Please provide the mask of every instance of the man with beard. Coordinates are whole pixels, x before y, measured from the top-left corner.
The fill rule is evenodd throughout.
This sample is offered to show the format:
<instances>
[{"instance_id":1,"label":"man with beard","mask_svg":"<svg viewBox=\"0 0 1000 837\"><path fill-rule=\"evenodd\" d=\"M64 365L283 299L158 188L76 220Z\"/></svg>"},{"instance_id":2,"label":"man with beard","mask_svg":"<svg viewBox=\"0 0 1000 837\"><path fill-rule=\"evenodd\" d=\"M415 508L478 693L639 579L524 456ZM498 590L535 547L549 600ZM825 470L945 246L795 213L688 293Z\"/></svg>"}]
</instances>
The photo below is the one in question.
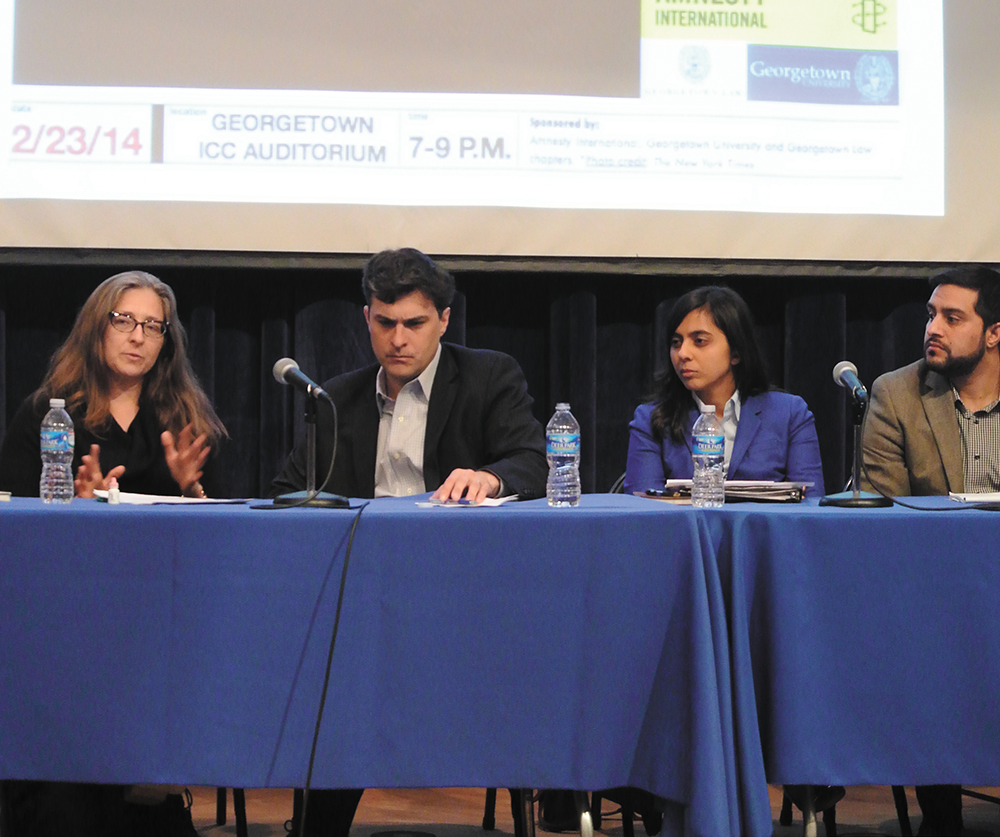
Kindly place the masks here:
<instances>
[{"instance_id":1,"label":"man with beard","mask_svg":"<svg viewBox=\"0 0 1000 837\"><path fill-rule=\"evenodd\" d=\"M945 271L932 277L922 360L879 377L873 384L863 443L866 489L875 488L891 496L942 495L951 492L1000 492L1000 274L984 267L964 267ZM919 835L961 835L962 824L960 788L949 785L917 787L917 797L924 815Z\"/></svg>"},{"instance_id":2,"label":"man with beard","mask_svg":"<svg viewBox=\"0 0 1000 837\"><path fill-rule=\"evenodd\" d=\"M932 277L922 360L882 376L874 382L863 445L866 482L891 496L941 495L951 492L983 492L1000 490L1000 355L1000 274L982 267L947 270Z\"/></svg>"}]
</instances>

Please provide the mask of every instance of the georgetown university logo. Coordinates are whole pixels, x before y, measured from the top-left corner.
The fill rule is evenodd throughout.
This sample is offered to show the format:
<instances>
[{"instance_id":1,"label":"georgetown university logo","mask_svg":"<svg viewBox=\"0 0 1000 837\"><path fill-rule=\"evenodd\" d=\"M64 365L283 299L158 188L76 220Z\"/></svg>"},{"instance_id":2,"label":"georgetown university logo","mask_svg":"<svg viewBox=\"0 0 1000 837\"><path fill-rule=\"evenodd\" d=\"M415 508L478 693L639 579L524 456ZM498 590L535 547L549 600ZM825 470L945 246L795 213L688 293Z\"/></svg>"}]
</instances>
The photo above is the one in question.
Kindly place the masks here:
<instances>
[{"instance_id":1,"label":"georgetown university logo","mask_svg":"<svg viewBox=\"0 0 1000 837\"><path fill-rule=\"evenodd\" d=\"M869 54L864 56L858 61L855 71L855 83L858 91L868 102L879 103L886 101L893 89L895 81L895 74L890 63L883 55Z\"/></svg>"},{"instance_id":2,"label":"georgetown university logo","mask_svg":"<svg viewBox=\"0 0 1000 837\"><path fill-rule=\"evenodd\" d=\"M894 51L864 51L760 45L749 44L747 48L748 65L747 96L749 101L798 102L835 105L896 106L899 102L899 81L898 54Z\"/></svg>"}]
</instances>

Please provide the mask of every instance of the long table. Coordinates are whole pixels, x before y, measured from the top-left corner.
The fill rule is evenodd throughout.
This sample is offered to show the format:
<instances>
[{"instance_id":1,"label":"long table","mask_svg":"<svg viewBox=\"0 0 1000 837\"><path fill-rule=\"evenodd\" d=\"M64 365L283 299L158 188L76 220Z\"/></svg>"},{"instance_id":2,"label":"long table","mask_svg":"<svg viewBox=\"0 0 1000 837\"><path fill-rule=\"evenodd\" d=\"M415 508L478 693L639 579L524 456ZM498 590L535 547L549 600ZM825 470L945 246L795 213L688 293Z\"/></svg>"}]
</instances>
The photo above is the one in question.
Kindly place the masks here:
<instances>
[{"instance_id":1,"label":"long table","mask_svg":"<svg viewBox=\"0 0 1000 837\"><path fill-rule=\"evenodd\" d=\"M543 500L488 509L420 509L410 500L378 500L362 511L349 566L313 785L377 787L487 786L598 789L631 784L668 799L665 835L765 837L773 828L765 783L1000 783L1000 729L994 708L1000 688L999 516L974 510L944 513L743 505L700 511L629 497L594 495L575 509L549 509ZM284 787L304 784L353 510L255 510L248 507L113 507L85 500L60 509L18 499L0 508L0 777Z\"/></svg>"},{"instance_id":2,"label":"long table","mask_svg":"<svg viewBox=\"0 0 1000 837\"><path fill-rule=\"evenodd\" d=\"M772 783L1000 785L1000 515L993 511L963 510L948 498L912 498L908 501L934 511L914 511L902 508L851 510L810 506L769 508L733 506L720 515L704 514L730 613L733 678L745 690L752 681L767 777Z\"/></svg>"},{"instance_id":3,"label":"long table","mask_svg":"<svg viewBox=\"0 0 1000 837\"><path fill-rule=\"evenodd\" d=\"M312 786L324 787L642 787L670 800L665 833L713 836L770 834L770 813L756 730L739 746L733 721L727 626L718 577L699 516L628 497L588 496L578 509L551 509L542 501L485 509L420 509L410 500L377 500L363 509L353 546ZM304 784L353 510L255 510L245 506L125 507L80 500L60 509L17 498L0 509L0 729L0 776L14 778L289 787Z\"/></svg>"}]
</instances>

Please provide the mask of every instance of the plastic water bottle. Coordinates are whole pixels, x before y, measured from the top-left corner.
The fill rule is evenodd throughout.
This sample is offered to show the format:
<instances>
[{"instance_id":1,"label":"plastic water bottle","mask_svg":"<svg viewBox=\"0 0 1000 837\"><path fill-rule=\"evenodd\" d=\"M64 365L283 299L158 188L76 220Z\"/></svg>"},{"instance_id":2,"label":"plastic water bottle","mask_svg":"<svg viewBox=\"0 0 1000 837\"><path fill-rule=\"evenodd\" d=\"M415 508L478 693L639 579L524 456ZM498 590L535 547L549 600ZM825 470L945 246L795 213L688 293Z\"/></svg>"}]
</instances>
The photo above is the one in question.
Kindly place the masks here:
<instances>
[{"instance_id":1,"label":"plastic water bottle","mask_svg":"<svg viewBox=\"0 0 1000 837\"><path fill-rule=\"evenodd\" d=\"M580 425L572 414L568 403L561 402L556 404L556 409L546 428L546 447L549 472L547 483L547 498L549 506L558 507L579 506L581 494L581 487L579 470L580 454Z\"/></svg>"},{"instance_id":2,"label":"plastic water bottle","mask_svg":"<svg viewBox=\"0 0 1000 837\"><path fill-rule=\"evenodd\" d=\"M50 409L42 421L40 435L40 442L42 465L40 484L40 497L44 503L69 503L74 495L74 481L72 467L75 443L75 433L73 423L65 408L65 400L60 398L50 398Z\"/></svg>"},{"instance_id":3,"label":"plastic water bottle","mask_svg":"<svg viewBox=\"0 0 1000 837\"><path fill-rule=\"evenodd\" d=\"M722 425L715 415L715 405L702 405L701 414L695 423L692 432L693 481L692 486L692 504L698 508L720 507L724 504L725 494L725 442Z\"/></svg>"}]
</instances>

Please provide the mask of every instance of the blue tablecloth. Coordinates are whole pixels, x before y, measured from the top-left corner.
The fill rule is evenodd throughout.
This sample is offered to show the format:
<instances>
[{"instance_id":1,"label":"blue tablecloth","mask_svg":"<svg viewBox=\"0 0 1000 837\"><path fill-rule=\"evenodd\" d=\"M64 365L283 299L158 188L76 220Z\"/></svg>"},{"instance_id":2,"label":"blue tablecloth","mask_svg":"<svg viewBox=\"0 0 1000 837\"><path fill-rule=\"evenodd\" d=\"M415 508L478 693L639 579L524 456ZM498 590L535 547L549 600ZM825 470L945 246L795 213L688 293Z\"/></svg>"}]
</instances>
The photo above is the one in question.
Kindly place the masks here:
<instances>
[{"instance_id":1,"label":"blue tablecloth","mask_svg":"<svg viewBox=\"0 0 1000 837\"><path fill-rule=\"evenodd\" d=\"M986 511L917 512L901 508L855 510L809 507L736 506L699 515L711 533L707 550L715 553L729 613L735 705L747 711L746 689L754 690L767 777L770 782L851 784L1000 784L1000 515ZM948 498L915 498L912 502L935 508L955 508Z\"/></svg>"},{"instance_id":2,"label":"blue tablecloth","mask_svg":"<svg viewBox=\"0 0 1000 837\"><path fill-rule=\"evenodd\" d=\"M586 496L578 509L549 509L543 500L491 509L421 510L408 500L379 500L366 507L357 530L314 778L314 786L465 786L600 788L631 784L670 799L665 834L709 837L771 834L766 783L1000 783L1000 647L1000 516L976 510L941 513L744 505L700 511L630 497ZM271 787L304 783L352 511L316 510L255 511L247 507L112 507L85 500L58 509L19 499L0 507L0 777Z\"/></svg>"},{"instance_id":3,"label":"blue tablecloth","mask_svg":"<svg viewBox=\"0 0 1000 837\"><path fill-rule=\"evenodd\" d=\"M601 788L623 785L642 787L677 803L667 814L668 835L770 835L771 823L751 683L734 688L726 596L705 516L632 497L587 496L578 509L549 509L543 500L488 509L421 510L408 500L376 500L363 513L355 539L313 784L317 786L467 786ZM256 511L246 507L113 507L86 500L51 509L29 499L0 507L0 776L18 778L281 787L304 783L352 511L319 510Z\"/></svg>"}]
</instances>

